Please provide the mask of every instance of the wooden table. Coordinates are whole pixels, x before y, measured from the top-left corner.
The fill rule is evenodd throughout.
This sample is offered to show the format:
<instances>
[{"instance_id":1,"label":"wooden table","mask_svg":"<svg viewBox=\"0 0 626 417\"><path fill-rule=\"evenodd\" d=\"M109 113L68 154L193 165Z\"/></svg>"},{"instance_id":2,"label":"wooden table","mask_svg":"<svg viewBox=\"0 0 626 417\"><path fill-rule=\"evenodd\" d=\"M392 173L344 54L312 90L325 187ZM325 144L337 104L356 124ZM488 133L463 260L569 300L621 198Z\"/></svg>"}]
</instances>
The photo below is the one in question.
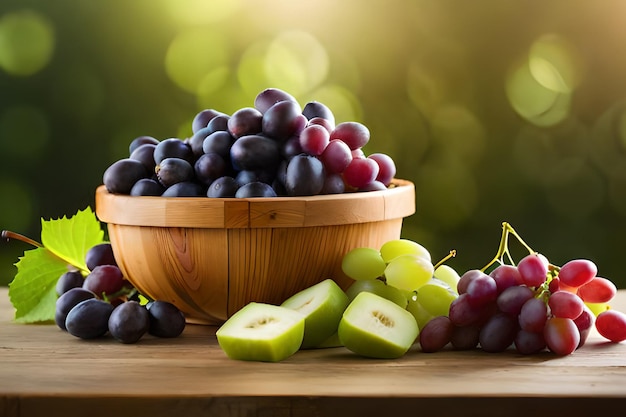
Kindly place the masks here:
<instances>
[{"instance_id":1,"label":"wooden table","mask_svg":"<svg viewBox=\"0 0 626 417\"><path fill-rule=\"evenodd\" d=\"M190 325L178 339L159 339L146 336L138 344L124 345L108 337L91 341L80 340L51 325L27 325L14 323L6 288L0 288L0 416L91 416L255 416L387 416L402 415L441 416L598 416L626 408L626 342L612 345L593 333L583 348L564 358L548 353L524 356L511 352L493 354L480 351L423 353L416 348L399 360L377 360L361 358L343 348L301 351L281 363L238 362L228 359L216 343L215 327ZM613 307L626 312L626 291L620 291Z\"/></svg>"}]
</instances>

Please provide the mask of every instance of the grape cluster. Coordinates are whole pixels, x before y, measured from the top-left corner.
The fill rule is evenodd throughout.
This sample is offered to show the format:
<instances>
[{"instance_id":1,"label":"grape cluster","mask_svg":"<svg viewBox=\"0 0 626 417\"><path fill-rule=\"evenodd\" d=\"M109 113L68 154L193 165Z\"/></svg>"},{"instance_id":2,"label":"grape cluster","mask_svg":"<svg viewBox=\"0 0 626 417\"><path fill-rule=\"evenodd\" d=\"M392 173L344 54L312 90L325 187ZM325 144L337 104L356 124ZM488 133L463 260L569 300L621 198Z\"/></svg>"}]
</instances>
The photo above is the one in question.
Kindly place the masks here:
<instances>
[{"instance_id":1,"label":"grape cluster","mask_svg":"<svg viewBox=\"0 0 626 417\"><path fill-rule=\"evenodd\" d=\"M594 325L600 335L613 342L626 341L626 314L608 308L608 304L616 293L616 287L610 280L597 276L597 267L592 261L584 259L574 259L559 267L550 264L545 256L532 252L520 260L516 265L500 264L488 274L478 269L468 271L462 275L457 285L458 296L450 305L448 314L438 316L429 321L420 332L419 341L423 352L434 352L442 349L449 344L459 350L479 348L487 352L500 352L512 347L521 354L532 354L547 350L559 355L567 355L584 345L590 332Z\"/></svg>"},{"instance_id":2,"label":"grape cluster","mask_svg":"<svg viewBox=\"0 0 626 417\"><path fill-rule=\"evenodd\" d=\"M90 271L85 277L79 270L71 270L60 276L56 288L58 298L56 302L55 321L59 328L81 339L92 339L109 334L122 343L135 343L146 334L161 337L177 337L183 332L186 322L183 313L171 303L158 300L149 302L145 305L139 302L138 292L124 277L115 260L110 242L91 247L86 256L86 265Z\"/></svg>"},{"instance_id":3,"label":"grape cluster","mask_svg":"<svg viewBox=\"0 0 626 417\"><path fill-rule=\"evenodd\" d=\"M597 266L588 259L574 259L560 267L549 263L547 258L528 247L508 223L504 223L502 237L496 257L485 268L469 270L461 276L444 261L457 254L453 250L447 257L434 264L427 249L416 242L406 239L389 240L378 249L364 247L352 249L342 259L342 272L356 281L345 291L351 300L362 291L375 293L405 308L413 314L420 330L417 341L423 352L437 352L449 346L457 350L481 349L487 352L500 352L511 348L522 354L532 354L547 350L559 355L567 355L584 345L590 332L594 327L601 336L612 342L626 341L626 314L610 308L609 304L618 290L609 279L599 276ZM514 235L530 252L516 264L504 262L508 249L508 235Z\"/></svg>"},{"instance_id":4,"label":"grape cluster","mask_svg":"<svg viewBox=\"0 0 626 417\"><path fill-rule=\"evenodd\" d=\"M422 328L433 318L440 315L447 315L451 303L457 298L456 287L460 278L454 269L442 263L446 258L434 265L429 251L419 243L408 239L396 239L385 242L379 249L364 247L354 248L344 255L342 261L342 271L356 281L345 291L351 300L362 291L373 292L396 303L407 310L415 317L418 327ZM448 257L455 256L454 250Z\"/></svg>"},{"instance_id":5,"label":"grape cluster","mask_svg":"<svg viewBox=\"0 0 626 417\"><path fill-rule=\"evenodd\" d=\"M199 196L248 198L252 197L303 196L361 191L383 190L389 187L396 173L395 163L387 154L377 153L366 156L363 149L370 139L370 132L364 124L350 121L336 124L332 111L325 104L315 101L307 102L303 109L293 96L281 89L269 88L258 93L252 107L241 108L230 115L213 109L205 109L195 115L191 127L192 135L186 139L170 138L159 140L150 136L139 136L130 143L128 157L116 161L104 171L103 183L110 193L138 196L191 197Z\"/></svg>"}]
</instances>

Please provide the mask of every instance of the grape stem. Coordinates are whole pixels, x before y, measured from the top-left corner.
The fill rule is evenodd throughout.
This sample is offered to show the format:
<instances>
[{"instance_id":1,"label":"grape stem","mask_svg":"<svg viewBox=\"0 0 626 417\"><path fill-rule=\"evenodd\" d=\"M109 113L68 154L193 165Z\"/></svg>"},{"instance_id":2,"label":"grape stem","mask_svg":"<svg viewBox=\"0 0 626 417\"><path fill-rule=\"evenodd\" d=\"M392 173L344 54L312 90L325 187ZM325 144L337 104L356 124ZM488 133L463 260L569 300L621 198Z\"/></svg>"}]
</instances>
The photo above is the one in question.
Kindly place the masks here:
<instances>
[{"instance_id":1,"label":"grape stem","mask_svg":"<svg viewBox=\"0 0 626 417\"><path fill-rule=\"evenodd\" d=\"M3 230L1 234L1 238L7 241L11 239L15 239L32 245L39 248L43 247L43 245L42 244L27 237L21 234L14 232L6 230Z\"/></svg>"},{"instance_id":2,"label":"grape stem","mask_svg":"<svg viewBox=\"0 0 626 417\"><path fill-rule=\"evenodd\" d=\"M485 266L480 270L484 272L496 262L503 264L505 263L504 256L506 255L510 264L515 264L510 254L508 246L509 240L509 234L513 235L519 242L523 246L528 250L530 254L538 253L528 245L508 222L502 222L502 233L500 242L497 253L491 261Z\"/></svg>"},{"instance_id":3,"label":"grape stem","mask_svg":"<svg viewBox=\"0 0 626 417\"><path fill-rule=\"evenodd\" d=\"M436 269L447 261L447 260L456 256L456 250L451 250L447 256L442 259L434 265L434 269Z\"/></svg>"}]
</instances>

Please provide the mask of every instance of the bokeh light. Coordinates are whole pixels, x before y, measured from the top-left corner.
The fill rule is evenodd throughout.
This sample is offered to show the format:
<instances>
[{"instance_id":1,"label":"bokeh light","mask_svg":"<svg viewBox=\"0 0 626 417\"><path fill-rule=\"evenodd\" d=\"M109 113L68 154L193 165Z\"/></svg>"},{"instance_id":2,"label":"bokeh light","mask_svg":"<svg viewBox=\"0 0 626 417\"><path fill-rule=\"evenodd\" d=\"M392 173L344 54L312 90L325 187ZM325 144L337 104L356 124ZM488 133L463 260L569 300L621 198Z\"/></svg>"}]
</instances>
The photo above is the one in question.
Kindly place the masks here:
<instances>
[{"instance_id":1,"label":"bokeh light","mask_svg":"<svg viewBox=\"0 0 626 417\"><path fill-rule=\"evenodd\" d=\"M25 9L0 15L0 68L12 75L21 76L28 76L38 72L48 64L53 54L55 45L55 38L53 26L43 15L33 10Z\"/></svg>"},{"instance_id":2,"label":"bokeh light","mask_svg":"<svg viewBox=\"0 0 626 417\"><path fill-rule=\"evenodd\" d=\"M337 121L360 121L368 127L372 136L364 151L388 153L395 160L398 176L416 183L417 213L403 222L403 236L420 242L442 257L454 248L458 255L449 263L460 270L485 265L495 253L501 221L508 221L536 248L557 263L576 257L589 257L601 265L604 273L626 287L620 264L622 247L626 244L626 76L626 27L620 18L626 10L621 0L553 2L482 2L389 0L385 3L319 0L315 3L280 0L257 2L237 0L147 0L99 2L29 0L27 9L19 0L0 3L0 196L0 214L1 226L38 238L40 218L61 217L93 204L93 196L105 168L114 160L127 155L130 141L141 134L161 138L190 136L192 119L201 109L212 108L229 114L242 107L252 106L257 93L268 87L282 88L295 96L302 105L316 99L332 109ZM1 254L0 283L9 282L22 246L5 245Z\"/></svg>"},{"instance_id":3,"label":"bokeh light","mask_svg":"<svg viewBox=\"0 0 626 417\"><path fill-rule=\"evenodd\" d=\"M40 219L33 217L34 209L33 211L34 198L30 190L28 185L15 179L11 178L0 177L0 192L5 198L0 199L0 223L4 229L20 232L29 228L33 223L37 223Z\"/></svg>"},{"instance_id":4,"label":"bokeh light","mask_svg":"<svg viewBox=\"0 0 626 417\"><path fill-rule=\"evenodd\" d=\"M42 157L49 140L50 130L49 124L46 115L39 109L33 106L26 105L16 106L6 108L0 115L0 152L4 157L36 160Z\"/></svg>"},{"instance_id":5,"label":"bokeh light","mask_svg":"<svg viewBox=\"0 0 626 417\"><path fill-rule=\"evenodd\" d=\"M163 0L163 4L168 14L180 24L189 24L193 25L208 24L214 24L227 18L237 12L241 5L241 0L213 0L209 1L203 0Z\"/></svg>"},{"instance_id":6,"label":"bokeh light","mask_svg":"<svg viewBox=\"0 0 626 417\"><path fill-rule=\"evenodd\" d=\"M188 92L196 94L207 77L216 78L216 74L223 73L228 64L229 54L228 38L215 29L194 28L180 32L170 44L165 57L165 66L168 75L179 87Z\"/></svg>"}]
</instances>

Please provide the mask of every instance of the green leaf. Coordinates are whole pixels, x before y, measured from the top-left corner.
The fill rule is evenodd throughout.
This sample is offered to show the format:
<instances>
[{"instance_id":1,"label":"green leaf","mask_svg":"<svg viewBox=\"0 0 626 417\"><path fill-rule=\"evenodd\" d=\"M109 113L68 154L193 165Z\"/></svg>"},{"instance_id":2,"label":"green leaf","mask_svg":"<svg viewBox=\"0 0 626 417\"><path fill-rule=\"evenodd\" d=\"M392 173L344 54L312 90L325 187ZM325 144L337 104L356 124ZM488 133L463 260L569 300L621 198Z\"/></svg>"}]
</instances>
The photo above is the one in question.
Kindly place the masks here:
<instances>
[{"instance_id":1,"label":"green leaf","mask_svg":"<svg viewBox=\"0 0 626 417\"><path fill-rule=\"evenodd\" d=\"M88 250L92 247L103 242L104 233L100 224L90 207L87 207L84 211L79 211L72 217L68 219L66 216L60 219L46 221L42 219L42 225L41 240L44 247L68 263L85 272L89 272L85 262L85 256Z\"/></svg>"},{"instance_id":2,"label":"green leaf","mask_svg":"<svg viewBox=\"0 0 626 417\"><path fill-rule=\"evenodd\" d=\"M67 269L67 264L43 247L26 251L16 264L18 271L14 279L9 285L9 295L11 302L16 309L15 316L15 321L26 323L45 322L54 320L56 298L56 283L58 279Z\"/></svg>"},{"instance_id":3,"label":"green leaf","mask_svg":"<svg viewBox=\"0 0 626 417\"><path fill-rule=\"evenodd\" d=\"M25 323L48 322L54 320L55 308L57 298L56 289L56 284L60 276L67 271L69 266L79 269L85 273L89 273L85 261L86 252L92 247L103 242L104 233L100 223L91 209L88 207L70 218L53 219L48 221L42 219L42 228L41 239L43 247L26 251L16 264L18 271L14 279L9 285L9 297L16 311L15 316L16 321Z\"/></svg>"}]
</instances>

